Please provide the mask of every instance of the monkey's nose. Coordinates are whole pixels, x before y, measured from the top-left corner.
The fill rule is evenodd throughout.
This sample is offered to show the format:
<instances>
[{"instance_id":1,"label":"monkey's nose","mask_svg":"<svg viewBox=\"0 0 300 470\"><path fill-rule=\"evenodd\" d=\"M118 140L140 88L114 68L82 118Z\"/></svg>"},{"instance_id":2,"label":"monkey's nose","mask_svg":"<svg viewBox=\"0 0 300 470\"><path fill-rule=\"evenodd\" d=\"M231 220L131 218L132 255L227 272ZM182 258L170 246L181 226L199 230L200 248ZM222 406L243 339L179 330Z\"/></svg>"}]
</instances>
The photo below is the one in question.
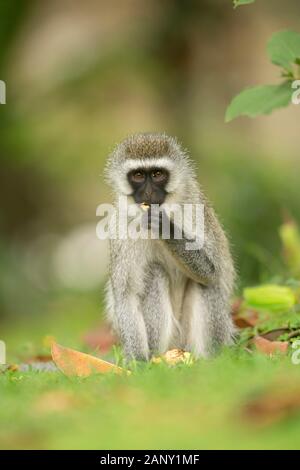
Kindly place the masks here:
<instances>
[{"instance_id":1,"label":"monkey's nose","mask_svg":"<svg viewBox=\"0 0 300 470\"><path fill-rule=\"evenodd\" d=\"M144 195L145 201L145 202L149 203L150 202L151 204L152 194L153 194L152 191L145 191Z\"/></svg>"}]
</instances>

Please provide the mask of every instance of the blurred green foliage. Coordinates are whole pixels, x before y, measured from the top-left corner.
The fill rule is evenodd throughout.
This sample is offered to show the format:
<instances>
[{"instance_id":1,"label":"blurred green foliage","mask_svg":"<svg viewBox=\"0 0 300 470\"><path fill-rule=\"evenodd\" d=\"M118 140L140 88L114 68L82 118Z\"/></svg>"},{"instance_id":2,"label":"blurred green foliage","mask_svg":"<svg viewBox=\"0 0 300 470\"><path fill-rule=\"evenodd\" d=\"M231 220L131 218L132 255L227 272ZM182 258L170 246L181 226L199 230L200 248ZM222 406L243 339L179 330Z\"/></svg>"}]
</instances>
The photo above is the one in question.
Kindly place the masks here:
<instances>
[{"instance_id":1,"label":"blurred green foliage","mask_svg":"<svg viewBox=\"0 0 300 470\"><path fill-rule=\"evenodd\" d=\"M20 316L47 312L47 306L55 296L69 289L58 277L53 267L61 241L68 240L70 232L86 226L96 226L95 210L98 203L110 200L110 195L103 181L102 172L106 156L115 143L131 132L146 131L163 131L176 135L191 152L198 166L199 179L214 204L229 235L240 278L238 289L245 285L267 280L283 272L278 229L287 213L297 219L300 207L299 188L299 163L293 156L294 146L273 158L272 149L276 149L276 134L273 146L264 140L264 122L259 120L256 129L246 121L236 127L223 125L224 110L234 90L240 89L239 80L243 81L242 43L256 36L255 15L278 18L283 15L279 2L274 0L272 7L245 8L233 11L231 3L218 0L198 2L165 1L121 2L117 10L106 2L91 1L86 4L75 1L71 12L65 2L46 4L40 2L2 0L0 4L0 78L7 83L7 104L0 107L1 208L0 217L0 317L8 322ZM102 268L97 291L93 285L86 296L95 295L95 315L100 314L101 287L106 276L102 258L95 256L93 262ZM291 19L298 5L291 0L284 18ZM253 23L239 42L249 18L248 14L253 15ZM260 48L263 57L265 40Z\"/></svg>"}]
</instances>

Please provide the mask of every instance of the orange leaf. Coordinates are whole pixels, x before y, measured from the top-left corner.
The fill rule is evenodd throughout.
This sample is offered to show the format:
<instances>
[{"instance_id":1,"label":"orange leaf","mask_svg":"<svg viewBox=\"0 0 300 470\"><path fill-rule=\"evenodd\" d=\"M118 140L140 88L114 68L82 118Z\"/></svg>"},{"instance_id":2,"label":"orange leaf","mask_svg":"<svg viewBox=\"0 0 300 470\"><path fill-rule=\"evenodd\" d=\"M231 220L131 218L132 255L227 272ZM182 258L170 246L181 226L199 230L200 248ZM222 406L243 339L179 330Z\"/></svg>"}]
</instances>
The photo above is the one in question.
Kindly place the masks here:
<instances>
[{"instance_id":1,"label":"orange leaf","mask_svg":"<svg viewBox=\"0 0 300 470\"><path fill-rule=\"evenodd\" d=\"M130 374L130 371L127 371L113 364L90 355L68 348L62 346L54 342L52 344L51 351L53 360L58 368L67 376L75 376L86 377L94 373L107 373L111 372L119 374L125 373Z\"/></svg>"},{"instance_id":2,"label":"orange leaf","mask_svg":"<svg viewBox=\"0 0 300 470\"><path fill-rule=\"evenodd\" d=\"M284 353L286 353L289 345L290 344L286 341L270 341L260 336L256 336L253 340L253 344L256 346L257 350L264 354L271 355L277 352Z\"/></svg>"}]
</instances>

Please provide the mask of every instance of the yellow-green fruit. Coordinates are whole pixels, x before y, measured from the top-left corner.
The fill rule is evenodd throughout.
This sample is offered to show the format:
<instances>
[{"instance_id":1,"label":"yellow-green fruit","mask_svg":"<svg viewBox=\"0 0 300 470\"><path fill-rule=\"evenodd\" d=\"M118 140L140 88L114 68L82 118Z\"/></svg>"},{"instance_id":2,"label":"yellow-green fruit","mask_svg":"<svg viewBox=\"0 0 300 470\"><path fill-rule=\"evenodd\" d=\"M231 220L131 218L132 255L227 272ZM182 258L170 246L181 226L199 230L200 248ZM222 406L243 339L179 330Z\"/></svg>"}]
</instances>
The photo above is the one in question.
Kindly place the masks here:
<instances>
[{"instance_id":1,"label":"yellow-green fruit","mask_svg":"<svg viewBox=\"0 0 300 470\"><path fill-rule=\"evenodd\" d=\"M294 292L288 287L275 285L269 284L271 285L264 285L256 287L244 289L243 295L247 305L250 307L266 310L274 312L287 311L291 309L296 303L296 298Z\"/></svg>"}]
</instances>

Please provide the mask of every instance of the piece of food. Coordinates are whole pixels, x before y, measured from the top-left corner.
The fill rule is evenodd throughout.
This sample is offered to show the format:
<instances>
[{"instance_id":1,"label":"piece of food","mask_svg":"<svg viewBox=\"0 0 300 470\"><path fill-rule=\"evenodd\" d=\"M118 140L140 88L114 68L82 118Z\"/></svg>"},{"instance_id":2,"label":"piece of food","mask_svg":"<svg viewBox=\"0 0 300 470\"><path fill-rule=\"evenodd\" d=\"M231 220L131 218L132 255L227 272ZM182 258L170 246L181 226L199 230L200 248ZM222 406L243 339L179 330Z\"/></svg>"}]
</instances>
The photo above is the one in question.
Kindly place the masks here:
<instances>
[{"instance_id":1,"label":"piece of food","mask_svg":"<svg viewBox=\"0 0 300 470\"><path fill-rule=\"evenodd\" d=\"M94 373L108 373L112 372L118 374L124 374L122 373L130 374L131 372L101 359L69 348L64 347L54 342L53 341L51 348L52 358L57 367L67 376L73 376L86 377Z\"/></svg>"},{"instance_id":2,"label":"piece of food","mask_svg":"<svg viewBox=\"0 0 300 470\"><path fill-rule=\"evenodd\" d=\"M140 205L141 209L146 212L147 211L149 210L150 206L150 205L144 202L143 201Z\"/></svg>"},{"instance_id":3,"label":"piece of food","mask_svg":"<svg viewBox=\"0 0 300 470\"><path fill-rule=\"evenodd\" d=\"M192 357L190 352L185 351L181 349L173 349L168 351L164 354L158 357L153 357L151 361L152 362L157 364L162 362L163 361L170 365L173 365L182 362L187 364L188 363L192 363Z\"/></svg>"}]
</instances>

